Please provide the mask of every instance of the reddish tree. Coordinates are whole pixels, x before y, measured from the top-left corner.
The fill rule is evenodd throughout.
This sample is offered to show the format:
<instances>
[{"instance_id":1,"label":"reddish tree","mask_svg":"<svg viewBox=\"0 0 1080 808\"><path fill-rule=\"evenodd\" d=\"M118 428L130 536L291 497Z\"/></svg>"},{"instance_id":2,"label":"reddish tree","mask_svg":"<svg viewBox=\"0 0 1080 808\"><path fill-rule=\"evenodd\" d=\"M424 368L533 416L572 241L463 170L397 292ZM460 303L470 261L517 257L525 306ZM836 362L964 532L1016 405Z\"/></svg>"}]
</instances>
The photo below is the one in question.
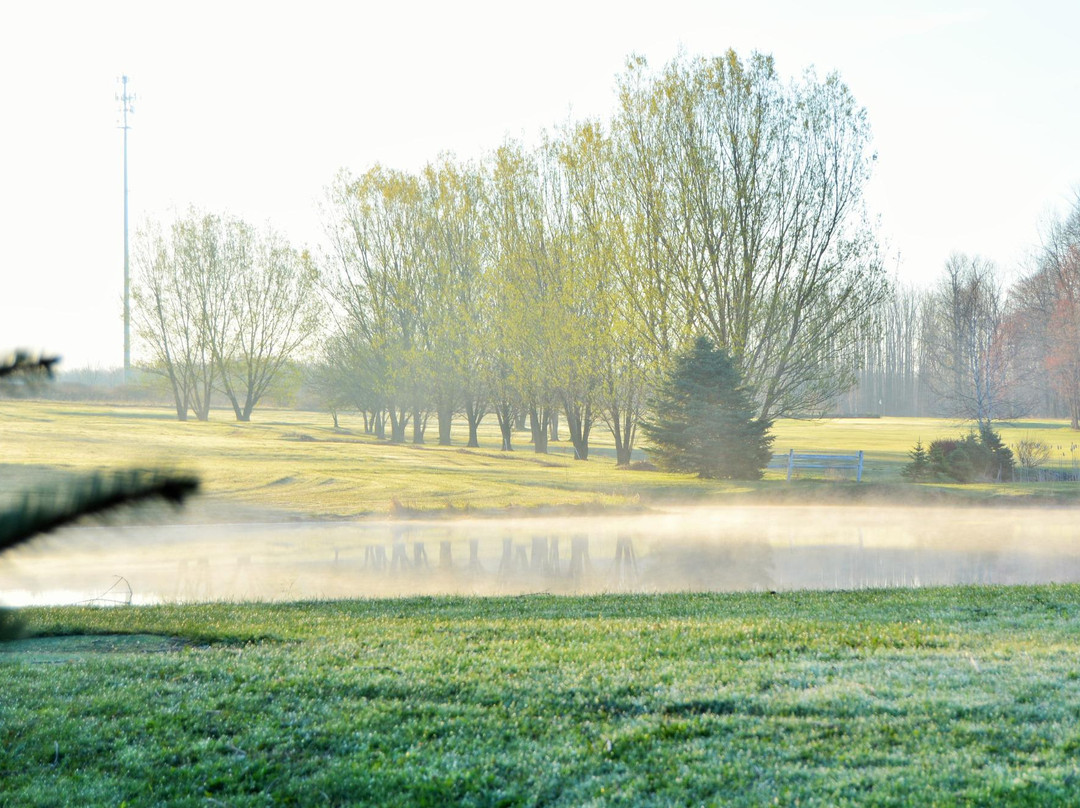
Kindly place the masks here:
<instances>
[{"instance_id":1,"label":"reddish tree","mask_svg":"<svg viewBox=\"0 0 1080 808\"><path fill-rule=\"evenodd\" d=\"M1047 323L1048 338L1044 358L1044 365L1052 385L1068 404L1072 428L1080 431L1080 245L1070 244L1054 263L1053 288L1054 292L1053 303Z\"/></svg>"}]
</instances>

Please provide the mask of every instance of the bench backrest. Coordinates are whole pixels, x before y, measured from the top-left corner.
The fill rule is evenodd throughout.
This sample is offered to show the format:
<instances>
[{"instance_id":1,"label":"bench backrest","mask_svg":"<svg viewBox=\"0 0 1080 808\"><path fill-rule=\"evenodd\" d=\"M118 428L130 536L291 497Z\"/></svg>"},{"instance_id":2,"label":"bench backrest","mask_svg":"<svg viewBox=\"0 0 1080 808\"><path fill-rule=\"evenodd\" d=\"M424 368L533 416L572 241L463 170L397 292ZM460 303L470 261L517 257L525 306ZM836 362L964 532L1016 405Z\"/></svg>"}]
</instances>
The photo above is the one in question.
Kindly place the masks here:
<instances>
[{"instance_id":1,"label":"bench backrest","mask_svg":"<svg viewBox=\"0 0 1080 808\"><path fill-rule=\"evenodd\" d=\"M823 469L852 470L856 472L856 481L861 483L861 478L863 466L863 451L860 450L853 454L821 453L796 453L793 448L788 454L787 474L786 478L789 482L795 469Z\"/></svg>"}]
</instances>

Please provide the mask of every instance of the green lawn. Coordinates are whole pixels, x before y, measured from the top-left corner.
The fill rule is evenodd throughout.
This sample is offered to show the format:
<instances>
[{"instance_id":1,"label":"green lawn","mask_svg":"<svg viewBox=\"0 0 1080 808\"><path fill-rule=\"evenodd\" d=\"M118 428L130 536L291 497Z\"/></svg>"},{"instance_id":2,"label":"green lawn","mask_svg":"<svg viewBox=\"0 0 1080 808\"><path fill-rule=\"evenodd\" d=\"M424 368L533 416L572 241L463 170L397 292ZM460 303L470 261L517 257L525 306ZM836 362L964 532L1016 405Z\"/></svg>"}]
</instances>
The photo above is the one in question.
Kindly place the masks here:
<instances>
[{"instance_id":1,"label":"green lawn","mask_svg":"<svg viewBox=\"0 0 1080 808\"><path fill-rule=\"evenodd\" d=\"M1033 499L1075 502L1080 488L1076 483L981 485L907 485L898 474L916 440L964 434L965 425L938 419L871 419L783 420L776 423L774 450L866 452L864 484L804 479L787 485L780 470L769 471L762 482L744 483L699 480L691 476L615 468L609 436L600 424L594 431L597 452L587 463L572 460L567 441L556 442L550 455L533 454L526 433L515 433L516 452L501 452L493 417L483 426L480 449L465 449L464 424L456 424L453 447L390 445L364 435L361 422L343 417L341 430L335 430L325 414L279 410L258 410L254 423L236 423L229 412L215 411L211 422L176 422L167 409L10 400L0 402L0 485L25 481L32 470L73 471L133 464L179 466L201 476L209 500L296 512L309 516L357 516L395 513L564 507L632 507L657 501L747 498L758 500L868 500ZM1056 447L1057 461L1070 464L1079 438L1064 422L1003 425L1000 431L1007 444L1032 435Z\"/></svg>"},{"instance_id":2,"label":"green lawn","mask_svg":"<svg viewBox=\"0 0 1080 808\"><path fill-rule=\"evenodd\" d=\"M94 609L73 607L24 610L29 638L0 645L0 806L229 805L1053 805L1080 804L1080 585L812 593L423 599L279 604L231 603ZM534 456L521 433L516 453L500 453L492 423L479 450L451 448L379 445L348 420L336 431L322 414L261 410L252 424L238 424L219 412L210 423L176 423L166 410L4 400L0 405L0 496L59 474L135 464L177 466L201 475L209 504L281 510L308 517L430 512L646 507L655 501L1023 502L1076 504L1077 484L909 485L898 474L914 441L963 433L965 426L940 420L884 418L778 422L775 450L867 452L866 482L783 481L778 471L751 485L616 468L602 452L585 464L561 454ZM1001 428L1006 443L1031 435L1057 446L1061 463L1071 463L1073 434L1064 423L1029 423Z\"/></svg>"},{"instance_id":3,"label":"green lawn","mask_svg":"<svg viewBox=\"0 0 1080 808\"><path fill-rule=\"evenodd\" d=\"M63 640L53 637L0 646L0 805L732 805L1077 805L1080 779L1080 586L781 594L429 599L265 605L248 604L100 609L37 609L27 612L30 628L43 635L127 632L140 637Z\"/></svg>"}]
</instances>

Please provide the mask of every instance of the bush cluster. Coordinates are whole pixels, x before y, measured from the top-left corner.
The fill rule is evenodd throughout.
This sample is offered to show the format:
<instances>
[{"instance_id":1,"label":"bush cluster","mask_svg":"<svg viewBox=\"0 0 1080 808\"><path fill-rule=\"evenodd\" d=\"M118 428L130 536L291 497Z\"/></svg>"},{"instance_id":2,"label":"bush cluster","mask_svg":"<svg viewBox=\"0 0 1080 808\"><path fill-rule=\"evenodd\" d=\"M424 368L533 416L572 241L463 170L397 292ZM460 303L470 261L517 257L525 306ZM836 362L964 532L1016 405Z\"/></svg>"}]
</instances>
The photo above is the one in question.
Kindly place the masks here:
<instances>
[{"instance_id":1,"label":"bush cluster","mask_svg":"<svg viewBox=\"0 0 1080 808\"><path fill-rule=\"evenodd\" d=\"M984 424L977 432L973 430L959 439L935 439L926 450L920 439L909 455L911 461L902 471L903 476L914 482L941 481L966 483L980 480L999 481L1012 478L1014 460L1012 451L1004 445L998 433Z\"/></svg>"}]
</instances>

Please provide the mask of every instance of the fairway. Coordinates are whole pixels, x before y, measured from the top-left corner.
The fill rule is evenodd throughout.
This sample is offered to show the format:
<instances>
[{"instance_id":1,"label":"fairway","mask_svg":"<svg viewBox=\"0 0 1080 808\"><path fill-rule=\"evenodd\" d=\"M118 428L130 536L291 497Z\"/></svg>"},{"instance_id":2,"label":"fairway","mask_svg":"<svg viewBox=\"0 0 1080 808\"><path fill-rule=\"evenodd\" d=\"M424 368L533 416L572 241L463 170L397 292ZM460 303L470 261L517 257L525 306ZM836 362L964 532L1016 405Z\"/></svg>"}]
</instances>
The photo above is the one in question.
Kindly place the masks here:
<instances>
[{"instance_id":1,"label":"fairway","mask_svg":"<svg viewBox=\"0 0 1080 808\"><path fill-rule=\"evenodd\" d=\"M1013 500L1075 504L1080 487L1076 483L939 484L907 485L899 474L915 441L965 434L967 425L938 419L888 418L777 421L773 452L801 451L866 452L863 484L854 485L848 472L830 480L803 478L784 485L782 469L767 470L764 481L733 482L615 467L609 434L599 424L594 432L595 450L587 462L574 461L568 441L552 442L550 455L534 454L526 432L515 433L515 452L500 452L498 431L492 415L484 422L478 450L465 448L464 424L456 423L451 447L383 443L363 434L362 423L342 417L342 429L335 430L326 414L286 410L260 410L252 423L236 423L229 412L215 411L210 422L177 422L168 409L11 400L0 401L0 445L5 450L0 476L8 492L47 473L158 464L193 471L202 478L206 501L219 506L239 507L305 518L477 513L562 508L591 509L647 507L656 503L749 500L835 502L865 500L925 502ZM1055 465L1069 469L1080 463L1080 437L1064 422L1031 421L999 425L1003 440L1010 445L1027 436L1053 446Z\"/></svg>"}]
</instances>

